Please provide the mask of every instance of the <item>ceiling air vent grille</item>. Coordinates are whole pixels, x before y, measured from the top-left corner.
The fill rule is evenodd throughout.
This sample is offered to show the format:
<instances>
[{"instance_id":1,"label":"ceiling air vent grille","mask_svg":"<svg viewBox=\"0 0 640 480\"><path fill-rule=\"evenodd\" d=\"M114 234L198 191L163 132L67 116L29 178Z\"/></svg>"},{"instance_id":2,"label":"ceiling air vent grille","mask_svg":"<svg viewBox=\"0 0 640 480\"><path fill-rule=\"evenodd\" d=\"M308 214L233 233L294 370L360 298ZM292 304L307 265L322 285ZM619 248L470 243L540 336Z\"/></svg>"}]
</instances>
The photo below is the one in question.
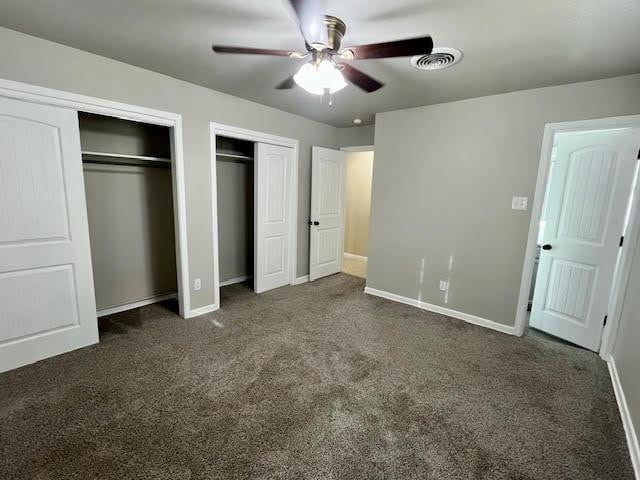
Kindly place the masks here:
<instances>
[{"instance_id":1,"label":"ceiling air vent grille","mask_svg":"<svg viewBox=\"0 0 640 480\"><path fill-rule=\"evenodd\" d=\"M438 47L433 49L432 53L427 55L419 55L411 58L411 65L420 70L436 70L448 68L460 62L462 58L462 52L456 49L443 47Z\"/></svg>"}]
</instances>

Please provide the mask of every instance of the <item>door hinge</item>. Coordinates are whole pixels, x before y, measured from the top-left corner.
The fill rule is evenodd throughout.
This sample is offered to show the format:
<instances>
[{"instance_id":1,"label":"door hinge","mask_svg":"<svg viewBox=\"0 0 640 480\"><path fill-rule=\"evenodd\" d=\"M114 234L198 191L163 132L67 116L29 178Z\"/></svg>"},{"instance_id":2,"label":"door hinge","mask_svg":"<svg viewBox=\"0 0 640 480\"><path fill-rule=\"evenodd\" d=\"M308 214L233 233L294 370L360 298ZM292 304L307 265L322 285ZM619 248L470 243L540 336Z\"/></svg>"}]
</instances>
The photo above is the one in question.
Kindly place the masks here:
<instances>
[{"instance_id":1,"label":"door hinge","mask_svg":"<svg viewBox=\"0 0 640 480\"><path fill-rule=\"evenodd\" d=\"M623 245L624 240L624 236L621 236L620 239L619 246L622 247Z\"/></svg>"},{"instance_id":2,"label":"door hinge","mask_svg":"<svg viewBox=\"0 0 640 480\"><path fill-rule=\"evenodd\" d=\"M606 326L608 317L608 315L605 315L603 323L604 326Z\"/></svg>"}]
</instances>

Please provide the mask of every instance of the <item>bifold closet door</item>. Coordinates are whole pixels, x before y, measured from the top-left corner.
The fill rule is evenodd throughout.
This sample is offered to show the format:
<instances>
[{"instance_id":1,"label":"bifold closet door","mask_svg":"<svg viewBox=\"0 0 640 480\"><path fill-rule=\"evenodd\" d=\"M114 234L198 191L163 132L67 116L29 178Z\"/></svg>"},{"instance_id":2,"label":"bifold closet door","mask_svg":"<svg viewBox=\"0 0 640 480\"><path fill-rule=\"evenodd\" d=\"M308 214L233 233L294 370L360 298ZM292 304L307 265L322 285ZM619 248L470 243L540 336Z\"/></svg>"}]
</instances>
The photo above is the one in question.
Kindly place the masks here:
<instances>
[{"instance_id":1,"label":"bifold closet door","mask_svg":"<svg viewBox=\"0 0 640 480\"><path fill-rule=\"evenodd\" d=\"M78 124L77 111L31 103L0 97L0 371L4 371L98 342L98 334Z\"/></svg>"},{"instance_id":2,"label":"bifold closet door","mask_svg":"<svg viewBox=\"0 0 640 480\"><path fill-rule=\"evenodd\" d=\"M291 170L293 159L293 152L291 148L259 143L255 149L255 170L254 177L256 192L254 197L255 203L255 215L256 225L255 232L254 289L258 293L289 284L289 260L291 244L290 239L290 200Z\"/></svg>"}]
</instances>

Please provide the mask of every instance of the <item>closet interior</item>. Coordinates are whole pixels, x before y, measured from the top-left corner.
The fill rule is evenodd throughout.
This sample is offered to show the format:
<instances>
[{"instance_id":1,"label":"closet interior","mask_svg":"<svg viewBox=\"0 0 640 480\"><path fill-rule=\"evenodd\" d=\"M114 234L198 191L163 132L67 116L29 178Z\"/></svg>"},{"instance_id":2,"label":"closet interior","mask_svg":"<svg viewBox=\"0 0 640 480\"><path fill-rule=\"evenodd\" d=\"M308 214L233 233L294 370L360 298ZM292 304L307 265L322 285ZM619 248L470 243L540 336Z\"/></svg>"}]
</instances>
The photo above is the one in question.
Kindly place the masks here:
<instances>
[{"instance_id":1,"label":"closet interior","mask_svg":"<svg viewBox=\"0 0 640 480\"><path fill-rule=\"evenodd\" d=\"M218 135L216 139L216 163L217 185L218 221L219 278L221 286L237 283L246 282L253 288L254 262L254 156L255 143Z\"/></svg>"},{"instance_id":2,"label":"closet interior","mask_svg":"<svg viewBox=\"0 0 640 480\"><path fill-rule=\"evenodd\" d=\"M171 154L171 128L87 113L79 112L79 122L96 302L98 317L175 297L177 292L176 255L173 204Z\"/></svg>"}]
</instances>

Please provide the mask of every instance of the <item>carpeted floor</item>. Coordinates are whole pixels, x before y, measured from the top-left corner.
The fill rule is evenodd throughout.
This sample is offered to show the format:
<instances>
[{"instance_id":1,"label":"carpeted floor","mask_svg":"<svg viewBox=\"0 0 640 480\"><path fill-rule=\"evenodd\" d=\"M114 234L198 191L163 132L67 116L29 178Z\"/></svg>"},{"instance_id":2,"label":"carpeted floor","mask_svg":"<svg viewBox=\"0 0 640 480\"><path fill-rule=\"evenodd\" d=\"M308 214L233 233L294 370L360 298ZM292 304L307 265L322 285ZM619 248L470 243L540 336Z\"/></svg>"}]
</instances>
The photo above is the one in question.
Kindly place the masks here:
<instances>
[{"instance_id":1,"label":"carpeted floor","mask_svg":"<svg viewBox=\"0 0 640 480\"><path fill-rule=\"evenodd\" d=\"M341 274L309 284L283 288L257 296L241 284L224 288L222 311L185 321L160 304L110 317L104 325L100 344L0 375L0 479L14 479L280 479L591 479L624 480L634 478L606 365L595 354L535 336L520 339L363 294L363 280Z\"/></svg>"}]
</instances>

